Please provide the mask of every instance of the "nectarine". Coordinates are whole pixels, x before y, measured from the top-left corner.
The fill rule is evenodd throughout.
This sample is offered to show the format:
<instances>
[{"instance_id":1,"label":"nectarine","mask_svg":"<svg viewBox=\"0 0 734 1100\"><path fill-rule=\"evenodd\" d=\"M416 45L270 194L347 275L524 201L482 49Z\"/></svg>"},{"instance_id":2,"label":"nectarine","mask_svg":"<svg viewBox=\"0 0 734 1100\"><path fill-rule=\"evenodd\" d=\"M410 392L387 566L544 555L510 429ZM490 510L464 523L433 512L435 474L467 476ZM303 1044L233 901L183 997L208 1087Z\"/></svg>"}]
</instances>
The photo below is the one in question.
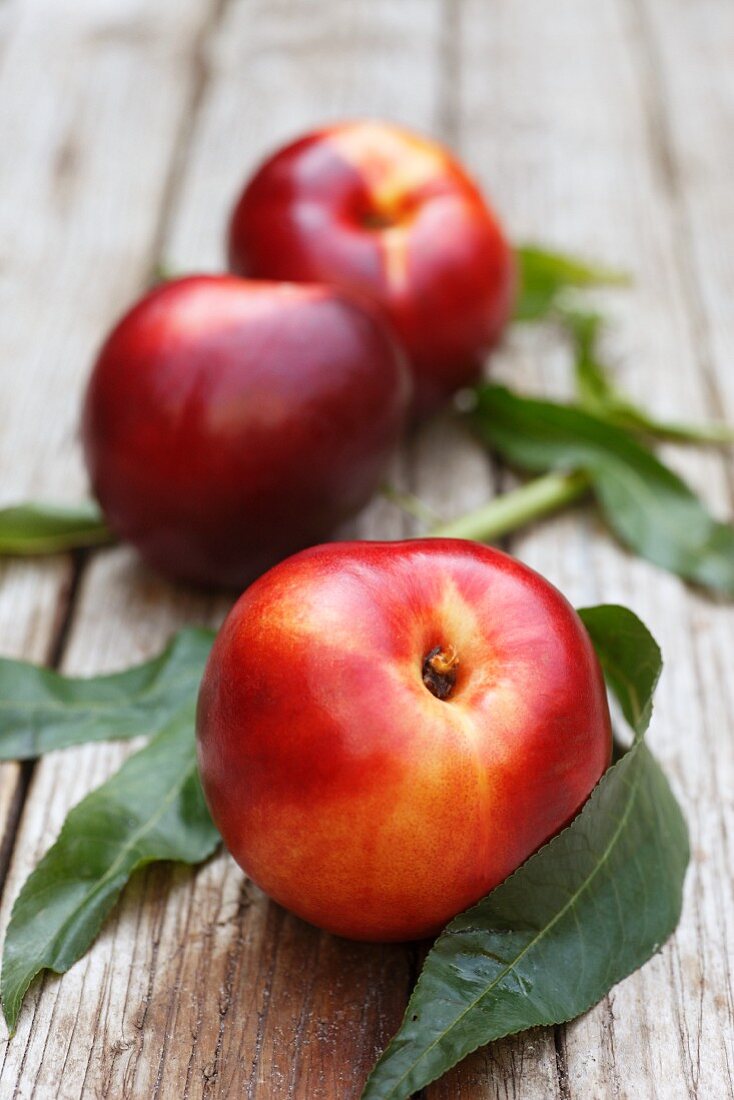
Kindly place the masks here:
<instances>
[{"instance_id":1,"label":"nectarine","mask_svg":"<svg viewBox=\"0 0 734 1100\"><path fill-rule=\"evenodd\" d=\"M451 917L490 891L577 813L610 761L611 733L604 683L591 641L575 611L552 585L526 566L500 552L464 540L425 540L391 543L341 543L309 549L281 563L254 583L235 605L216 640L202 683L198 713L198 752L204 791L214 819L236 861L271 897L312 923L343 936L372 940L401 940L435 934Z\"/></svg>"},{"instance_id":2,"label":"nectarine","mask_svg":"<svg viewBox=\"0 0 734 1100\"><path fill-rule=\"evenodd\" d=\"M413 363L417 412L426 413L441 405L456 390L477 380L485 353L495 345L512 310L515 280L513 258L495 214L460 165L442 146L391 124L365 121L331 126L308 134L272 155L246 186L234 210L229 229L230 269L251 277L332 283L364 294L382 304Z\"/></svg>"},{"instance_id":3,"label":"nectarine","mask_svg":"<svg viewBox=\"0 0 734 1100\"><path fill-rule=\"evenodd\" d=\"M83 443L92 486L113 531L136 546L146 561L165 574L203 583L241 587L287 554L330 537L339 523L359 510L374 492L401 433L409 399L410 381L404 358L383 321L344 292L329 287L252 282L228 276L197 276L169 282L146 296L122 319L102 347L88 386L83 415Z\"/></svg>"}]
</instances>

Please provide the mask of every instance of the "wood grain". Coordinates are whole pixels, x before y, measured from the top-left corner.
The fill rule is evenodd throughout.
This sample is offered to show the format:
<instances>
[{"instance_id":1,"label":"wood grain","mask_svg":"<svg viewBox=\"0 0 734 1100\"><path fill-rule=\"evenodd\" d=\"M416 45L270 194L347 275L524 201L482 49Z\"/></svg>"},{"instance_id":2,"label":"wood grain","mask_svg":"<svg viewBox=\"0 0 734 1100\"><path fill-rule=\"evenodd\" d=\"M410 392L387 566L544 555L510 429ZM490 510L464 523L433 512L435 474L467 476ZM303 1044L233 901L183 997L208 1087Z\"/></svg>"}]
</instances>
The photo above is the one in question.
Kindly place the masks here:
<instances>
[{"instance_id":1,"label":"wood grain","mask_svg":"<svg viewBox=\"0 0 734 1100\"><path fill-rule=\"evenodd\" d=\"M34 494L73 500L84 486L74 435L80 390L93 348L111 318L142 285L157 258L175 270L216 269L223 264L223 228L230 204L247 173L269 148L310 125L348 115L386 115L442 137L464 155L506 218L513 235L604 258L635 272L634 290L602 296L617 322L607 339L623 385L665 416L734 415L732 277L734 222L730 184L733 16L724 0L596 0L525 0L489 6L481 0L332 0L159 0L68 0L13 0L0 15L0 141L12 154L0 166L0 337L0 490L5 499ZM89 955L62 978L47 977L33 989L0 1068L0 1096L355 1099L373 1059L398 1025L418 960L412 948L353 945L314 931L266 900L222 854L197 871L162 866L135 878ZM590 509L578 509L513 540L512 549L559 584L576 604L618 599L637 609L659 635L668 663L651 737L690 817L694 854L681 929L664 951L578 1022L564 1028L535 1031L483 1049L425 1093L427 1100L487 1100L491 1098L733 1096L732 895L731 865L734 695L726 661L734 642L733 613L617 548ZM61 635L63 668L80 673L120 667L151 653L182 622L219 622L229 602L169 586L146 572L126 548L93 554L74 589L69 559L3 566L0 591L2 652L47 659ZM46 757L34 774L0 911L3 924L22 880L54 838L67 809L114 770L131 746L92 746ZM481 451L445 419L411 437L391 475L448 517L486 499L499 476ZM517 331L493 367L500 378L545 392L569 392L566 349L547 334ZM666 455L724 515L732 510L732 464L715 455L670 450ZM348 533L398 539L416 529L392 504L378 500ZM6 851L22 791L17 769L0 771L0 823L6 821Z\"/></svg>"}]
</instances>

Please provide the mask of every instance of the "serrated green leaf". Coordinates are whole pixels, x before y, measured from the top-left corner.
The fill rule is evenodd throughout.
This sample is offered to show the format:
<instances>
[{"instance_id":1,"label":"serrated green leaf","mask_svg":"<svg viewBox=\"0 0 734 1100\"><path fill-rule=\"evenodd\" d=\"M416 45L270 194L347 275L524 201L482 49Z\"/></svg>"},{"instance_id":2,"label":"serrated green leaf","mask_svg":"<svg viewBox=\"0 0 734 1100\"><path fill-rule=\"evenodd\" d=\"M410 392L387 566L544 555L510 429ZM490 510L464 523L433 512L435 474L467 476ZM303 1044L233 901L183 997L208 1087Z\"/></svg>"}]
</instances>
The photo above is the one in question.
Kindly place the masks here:
<instances>
[{"instance_id":1,"label":"serrated green leaf","mask_svg":"<svg viewBox=\"0 0 734 1100\"><path fill-rule=\"evenodd\" d=\"M0 760L33 758L46 752L86 742L128 738L156 733L188 702L195 699L204 666L214 638L214 631L188 627L175 635L160 655L149 661L119 673L91 678L73 678L21 661L0 659Z\"/></svg>"},{"instance_id":2,"label":"serrated green leaf","mask_svg":"<svg viewBox=\"0 0 734 1100\"><path fill-rule=\"evenodd\" d=\"M35 976L44 969L63 974L88 949L132 873L152 861L173 860L193 864L206 859L220 840L206 808L197 772L194 731L194 704L190 700L144 749L132 756L112 778L102 785L71 810L57 840L26 881L14 905L4 945L0 994L9 1031L14 1030L24 995Z\"/></svg>"},{"instance_id":3,"label":"serrated green leaf","mask_svg":"<svg viewBox=\"0 0 734 1100\"><path fill-rule=\"evenodd\" d=\"M673 931L680 915L683 881L689 856L686 825L668 783L642 740L660 667L659 650L646 628L625 608L611 606L584 610L583 621L592 623L592 636L603 665L616 671L611 687L619 686L622 709L636 717L637 731L633 747L607 771L579 816L485 899L452 922L430 951L399 1031L377 1063L363 1092L363 1100L403 1100L441 1075L477 1047L532 1026L558 1024L571 1019L595 1004L612 986L646 961Z\"/></svg>"},{"instance_id":4,"label":"serrated green leaf","mask_svg":"<svg viewBox=\"0 0 734 1100\"><path fill-rule=\"evenodd\" d=\"M515 319L521 321L534 321L550 319L564 293L570 290L609 285L627 285L630 279L625 273L533 245L518 246L515 250L519 274L519 291L515 309Z\"/></svg>"},{"instance_id":5,"label":"serrated green leaf","mask_svg":"<svg viewBox=\"0 0 734 1100\"><path fill-rule=\"evenodd\" d=\"M101 545L112 541L112 536L97 505L89 500L75 505L29 502L11 506L0 509L0 556L21 555L25 556L49 554L85 547Z\"/></svg>"},{"instance_id":6,"label":"serrated green leaf","mask_svg":"<svg viewBox=\"0 0 734 1100\"><path fill-rule=\"evenodd\" d=\"M488 385L479 388L472 420L479 435L513 465L536 472L582 470L589 476L607 521L621 540L643 557L687 579L730 596L734 594L734 526L716 521L686 484L639 442L622 430L579 409L551 402L522 397L500 386Z\"/></svg>"}]
</instances>

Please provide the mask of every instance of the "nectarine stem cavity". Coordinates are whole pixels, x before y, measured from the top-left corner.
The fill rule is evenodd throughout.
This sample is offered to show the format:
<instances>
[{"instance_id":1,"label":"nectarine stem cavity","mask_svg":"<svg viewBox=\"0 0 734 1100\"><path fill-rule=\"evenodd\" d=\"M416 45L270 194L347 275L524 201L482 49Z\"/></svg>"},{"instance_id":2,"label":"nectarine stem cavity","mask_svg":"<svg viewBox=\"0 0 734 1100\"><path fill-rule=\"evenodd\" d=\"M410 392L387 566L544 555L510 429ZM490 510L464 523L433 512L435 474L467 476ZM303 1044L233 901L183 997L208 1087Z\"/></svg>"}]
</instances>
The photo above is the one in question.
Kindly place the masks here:
<instances>
[{"instance_id":1,"label":"nectarine stem cavity","mask_svg":"<svg viewBox=\"0 0 734 1100\"><path fill-rule=\"evenodd\" d=\"M395 218L383 212L372 210L363 214L361 218L361 224L365 229L378 231L394 227L397 223Z\"/></svg>"},{"instance_id":2,"label":"nectarine stem cavity","mask_svg":"<svg viewBox=\"0 0 734 1100\"><path fill-rule=\"evenodd\" d=\"M445 700L450 696L456 681L459 660L457 652L454 646L450 645L445 649L439 646L434 647L426 656L423 663L422 674L423 682L430 692L440 700Z\"/></svg>"}]
</instances>

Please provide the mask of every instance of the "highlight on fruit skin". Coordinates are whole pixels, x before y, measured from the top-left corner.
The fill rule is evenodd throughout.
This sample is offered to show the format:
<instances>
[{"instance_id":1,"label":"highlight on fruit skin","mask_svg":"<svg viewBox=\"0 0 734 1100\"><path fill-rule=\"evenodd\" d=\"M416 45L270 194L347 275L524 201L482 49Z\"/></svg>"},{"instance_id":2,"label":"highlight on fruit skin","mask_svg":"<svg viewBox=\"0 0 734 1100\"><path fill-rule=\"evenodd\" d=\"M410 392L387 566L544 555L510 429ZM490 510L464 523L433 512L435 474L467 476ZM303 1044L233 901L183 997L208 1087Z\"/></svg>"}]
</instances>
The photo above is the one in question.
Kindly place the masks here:
<instances>
[{"instance_id":1,"label":"highlight on fruit skin","mask_svg":"<svg viewBox=\"0 0 734 1100\"><path fill-rule=\"evenodd\" d=\"M409 356L415 379L415 409L420 415L439 409L455 391L476 381L488 352L496 345L512 313L516 284L514 259L496 215L457 159L438 143L388 122L362 120L326 126L306 134L274 153L247 183L233 210L228 232L229 263L232 271L252 277L325 282L359 292L381 304Z\"/></svg>"},{"instance_id":2,"label":"highlight on fruit skin","mask_svg":"<svg viewBox=\"0 0 734 1100\"><path fill-rule=\"evenodd\" d=\"M332 537L340 524L358 512L376 492L403 431L412 386L404 354L375 310L339 288L247 280L226 276L193 276L167 282L143 297L118 323L102 346L89 381L83 409L82 438L92 489L114 534L134 545L148 564L165 575L202 584L240 588L293 551Z\"/></svg>"},{"instance_id":3,"label":"highlight on fruit skin","mask_svg":"<svg viewBox=\"0 0 734 1100\"><path fill-rule=\"evenodd\" d=\"M412 541L335 543L306 550L277 565L243 593L218 635L202 681L197 718L199 765L208 806L229 850L246 873L275 900L321 928L349 938L382 941L422 938L438 932L454 915L482 897L574 817L609 764L612 731L603 678L591 641L576 612L553 586L533 570L501 552L464 540L425 539Z\"/></svg>"}]
</instances>

